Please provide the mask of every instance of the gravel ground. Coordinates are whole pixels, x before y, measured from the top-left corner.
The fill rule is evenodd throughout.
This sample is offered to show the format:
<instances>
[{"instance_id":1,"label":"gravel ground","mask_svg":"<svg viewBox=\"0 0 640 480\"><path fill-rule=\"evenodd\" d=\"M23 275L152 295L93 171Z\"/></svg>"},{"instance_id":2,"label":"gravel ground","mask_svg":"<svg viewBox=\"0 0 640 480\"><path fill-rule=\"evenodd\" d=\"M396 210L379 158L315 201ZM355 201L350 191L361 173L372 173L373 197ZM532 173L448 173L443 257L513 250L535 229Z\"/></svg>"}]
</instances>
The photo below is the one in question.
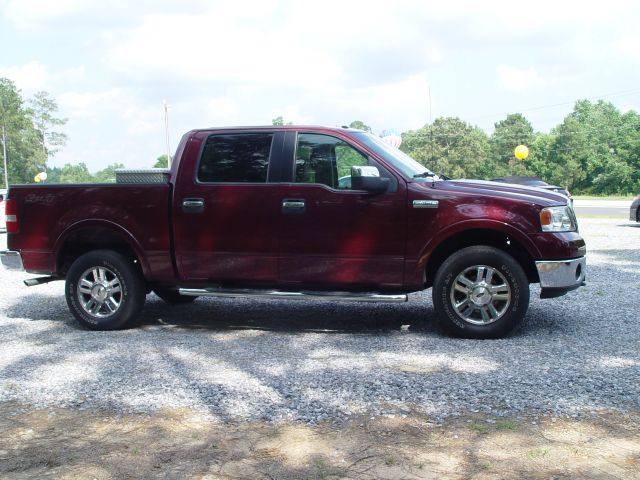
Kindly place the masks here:
<instances>
[{"instance_id":1,"label":"gravel ground","mask_svg":"<svg viewBox=\"0 0 640 480\"><path fill-rule=\"evenodd\" d=\"M62 281L29 289L20 282L31 275L0 270L0 401L13 401L38 407L53 406L149 413L165 407L189 407L218 420L299 420L304 422L341 421L358 414L387 415L424 414L436 419L464 414L588 416L605 411L634 411L640 407L640 296L640 227L622 220L582 218L580 224L589 248L587 286L558 299L540 300L538 286L532 286L531 304L523 326L509 338L489 341L460 340L442 336L433 328L430 292L412 295L406 304L381 304L267 301L228 299L198 299L193 305L169 307L153 295L148 296L141 328L116 332L89 332L77 326L66 308Z\"/></svg>"}]
</instances>

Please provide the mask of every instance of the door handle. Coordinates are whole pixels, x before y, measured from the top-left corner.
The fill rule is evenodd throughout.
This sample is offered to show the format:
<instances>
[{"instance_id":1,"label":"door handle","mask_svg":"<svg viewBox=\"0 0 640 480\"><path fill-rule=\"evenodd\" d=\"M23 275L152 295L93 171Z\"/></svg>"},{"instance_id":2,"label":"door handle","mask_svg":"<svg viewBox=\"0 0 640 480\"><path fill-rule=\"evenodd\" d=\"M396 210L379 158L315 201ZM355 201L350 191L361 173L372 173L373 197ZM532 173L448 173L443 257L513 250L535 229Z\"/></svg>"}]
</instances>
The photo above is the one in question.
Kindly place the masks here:
<instances>
[{"instance_id":1,"label":"door handle","mask_svg":"<svg viewBox=\"0 0 640 480\"><path fill-rule=\"evenodd\" d=\"M282 213L287 214L299 214L305 212L306 204L304 199L282 199Z\"/></svg>"},{"instance_id":2,"label":"door handle","mask_svg":"<svg viewBox=\"0 0 640 480\"><path fill-rule=\"evenodd\" d=\"M183 212L188 213L201 213L204 209L204 199L198 198L187 198L182 200L182 208Z\"/></svg>"}]
</instances>

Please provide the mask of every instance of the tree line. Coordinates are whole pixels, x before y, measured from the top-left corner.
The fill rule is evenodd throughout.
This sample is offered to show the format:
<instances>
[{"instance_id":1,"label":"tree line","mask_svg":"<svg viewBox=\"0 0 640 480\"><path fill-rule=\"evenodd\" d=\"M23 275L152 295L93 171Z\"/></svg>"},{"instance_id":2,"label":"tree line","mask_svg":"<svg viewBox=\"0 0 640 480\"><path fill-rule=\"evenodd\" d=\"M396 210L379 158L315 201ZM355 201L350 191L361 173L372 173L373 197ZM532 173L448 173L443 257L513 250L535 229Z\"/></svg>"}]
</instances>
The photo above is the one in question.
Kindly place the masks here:
<instances>
[{"instance_id":1,"label":"tree line","mask_svg":"<svg viewBox=\"0 0 640 480\"><path fill-rule=\"evenodd\" d=\"M640 193L640 116L634 111L622 112L609 102L579 100L563 121L548 133L536 132L529 121L521 113L514 113L495 123L494 130L490 135L480 128L456 117L440 117L418 129L401 133L401 149L431 170L453 178L491 179L511 175L537 176L550 183L565 187L576 194L584 193L600 195ZM43 171L47 173L47 183L114 182L116 168L125 168L122 164L114 163L95 173L90 172L85 163L67 164L62 167L49 167L48 162L67 142L67 136L59 130L68 120L56 117L59 105L45 92L39 92L25 101L13 82L0 77L0 139L3 143L0 154L3 183L8 174L9 183L33 183L35 175ZM515 160L514 148L522 144L529 148L529 157L524 161ZM352 121L350 127L371 131L370 127L360 120ZM167 155L161 155L152 166L167 167ZM271 120L274 125L287 125L282 116ZM3 167L5 149L7 173Z\"/></svg>"},{"instance_id":2,"label":"tree line","mask_svg":"<svg viewBox=\"0 0 640 480\"><path fill-rule=\"evenodd\" d=\"M530 122L521 114L515 113L496 123L492 134L488 135L481 129L458 118L441 117L417 130L402 133L401 149L433 171L455 178L472 178L489 179L511 175L536 176L550 183L565 187L574 193L602 195L640 193L640 116L634 111L622 112L609 102L599 101L579 100L563 121L548 133L535 132ZM524 161L515 160L514 149L522 144L529 148L529 157Z\"/></svg>"}]
</instances>

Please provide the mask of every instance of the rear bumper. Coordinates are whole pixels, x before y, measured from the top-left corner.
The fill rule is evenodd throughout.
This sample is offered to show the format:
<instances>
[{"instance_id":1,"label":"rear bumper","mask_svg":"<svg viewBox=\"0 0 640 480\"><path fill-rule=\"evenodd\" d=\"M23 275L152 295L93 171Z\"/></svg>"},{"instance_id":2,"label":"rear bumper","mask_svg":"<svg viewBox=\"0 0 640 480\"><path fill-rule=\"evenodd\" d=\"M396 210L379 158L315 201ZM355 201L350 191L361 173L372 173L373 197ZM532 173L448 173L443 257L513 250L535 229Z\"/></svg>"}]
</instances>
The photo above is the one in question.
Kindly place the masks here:
<instances>
[{"instance_id":1,"label":"rear bumper","mask_svg":"<svg viewBox=\"0 0 640 480\"><path fill-rule=\"evenodd\" d=\"M7 250L2 250L4 251L0 251L0 261L5 268L11 270L24 270L22 259L20 252Z\"/></svg>"},{"instance_id":2,"label":"rear bumper","mask_svg":"<svg viewBox=\"0 0 640 480\"><path fill-rule=\"evenodd\" d=\"M560 296L585 284L586 272L586 256L574 259L561 261L536 261L536 266L540 280L540 285L542 289L541 298L548 298Z\"/></svg>"}]
</instances>

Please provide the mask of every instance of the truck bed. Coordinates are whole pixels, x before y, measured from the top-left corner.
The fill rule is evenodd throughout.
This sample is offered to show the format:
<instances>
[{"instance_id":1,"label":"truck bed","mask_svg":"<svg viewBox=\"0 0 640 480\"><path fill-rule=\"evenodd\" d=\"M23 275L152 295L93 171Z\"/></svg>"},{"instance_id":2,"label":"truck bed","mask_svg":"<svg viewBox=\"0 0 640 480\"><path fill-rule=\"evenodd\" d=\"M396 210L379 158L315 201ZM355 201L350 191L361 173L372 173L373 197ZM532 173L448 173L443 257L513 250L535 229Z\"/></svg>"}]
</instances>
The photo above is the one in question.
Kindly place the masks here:
<instances>
[{"instance_id":1,"label":"truck bed","mask_svg":"<svg viewBox=\"0 0 640 480\"><path fill-rule=\"evenodd\" d=\"M60 252L66 248L82 248L82 243L92 241L108 245L113 242L122 242L138 254L144 274L150 280L168 280L174 277L171 249L170 220L171 184L63 184L57 185L21 185L11 186L8 198L15 201L20 228L19 232L8 236L8 249L23 251L24 269L30 272L48 274L60 271L56 265Z\"/></svg>"}]
</instances>

